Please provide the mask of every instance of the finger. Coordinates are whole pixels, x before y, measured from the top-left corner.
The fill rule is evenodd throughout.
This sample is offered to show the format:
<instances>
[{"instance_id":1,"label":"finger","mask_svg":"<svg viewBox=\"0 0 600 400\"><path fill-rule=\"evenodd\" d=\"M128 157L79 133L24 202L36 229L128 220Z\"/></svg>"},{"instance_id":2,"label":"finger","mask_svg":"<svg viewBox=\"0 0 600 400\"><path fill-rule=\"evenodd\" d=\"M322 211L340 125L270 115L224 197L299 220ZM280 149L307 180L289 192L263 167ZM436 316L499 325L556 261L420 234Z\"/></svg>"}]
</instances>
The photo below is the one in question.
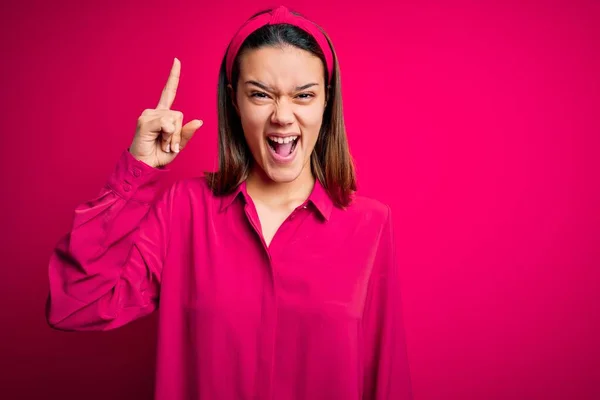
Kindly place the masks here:
<instances>
[{"instance_id":1,"label":"finger","mask_svg":"<svg viewBox=\"0 0 600 400\"><path fill-rule=\"evenodd\" d=\"M160 136L160 146L163 151L167 153L171 153L171 139L173 134L171 133L166 132L162 132Z\"/></svg>"},{"instance_id":2,"label":"finger","mask_svg":"<svg viewBox=\"0 0 600 400\"><path fill-rule=\"evenodd\" d=\"M166 117L164 116L160 118L161 124L160 132L161 148L164 152L169 153L171 149L170 148L170 144L171 138L175 131L175 120L171 117Z\"/></svg>"},{"instance_id":3,"label":"finger","mask_svg":"<svg viewBox=\"0 0 600 400\"><path fill-rule=\"evenodd\" d=\"M163 113L162 111L154 109L146 109L141 113L141 117L150 117L158 115L162 115Z\"/></svg>"},{"instance_id":4,"label":"finger","mask_svg":"<svg viewBox=\"0 0 600 400\"><path fill-rule=\"evenodd\" d=\"M180 150L181 133L183 120L183 113L179 112L176 112L175 132L174 133L171 139L171 150L177 154Z\"/></svg>"},{"instance_id":5,"label":"finger","mask_svg":"<svg viewBox=\"0 0 600 400\"><path fill-rule=\"evenodd\" d=\"M187 144L197 130L203 125L203 121L195 119L189 122L182 127L181 134L180 151L185 148Z\"/></svg>"},{"instance_id":6,"label":"finger","mask_svg":"<svg viewBox=\"0 0 600 400\"><path fill-rule=\"evenodd\" d=\"M176 94L180 76L181 65L179 60L175 57L174 60L167 83L163 89L160 99L157 106L157 109L170 109L175 99Z\"/></svg>"},{"instance_id":7,"label":"finger","mask_svg":"<svg viewBox=\"0 0 600 400\"><path fill-rule=\"evenodd\" d=\"M143 130L150 132L159 133L164 130L172 133L175 129L175 122L173 117L169 117L162 115L164 116L158 116L154 118L148 120L140 119L140 120L143 125Z\"/></svg>"}]
</instances>

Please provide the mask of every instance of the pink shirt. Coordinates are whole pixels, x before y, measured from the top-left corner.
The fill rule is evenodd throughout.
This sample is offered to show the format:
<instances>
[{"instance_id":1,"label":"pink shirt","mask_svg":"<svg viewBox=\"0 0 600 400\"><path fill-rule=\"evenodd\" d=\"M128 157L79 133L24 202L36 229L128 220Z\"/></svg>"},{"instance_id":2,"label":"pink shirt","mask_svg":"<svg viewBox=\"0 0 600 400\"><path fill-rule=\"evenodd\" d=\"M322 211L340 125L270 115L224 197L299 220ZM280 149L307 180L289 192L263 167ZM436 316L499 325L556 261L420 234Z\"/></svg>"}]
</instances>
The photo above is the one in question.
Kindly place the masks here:
<instances>
[{"instance_id":1,"label":"pink shirt","mask_svg":"<svg viewBox=\"0 0 600 400\"><path fill-rule=\"evenodd\" d=\"M347 210L336 208L318 181L306 202L293 211L266 248L256 210L242 183L233 194L222 197L212 195L203 176L178 180L166 190L160 190L161 180L170 170L150 167L124 151L99 196L76 207L71 231L58 242L49 262L50 295L47 310L48 324L60 330L106 330L116 328L159 309L159 327L155 394L158 400L208 399L331 400L377 399L396 400L412 399L390 209L379 202L359 196Z\"/></svg>"}]
</instances>

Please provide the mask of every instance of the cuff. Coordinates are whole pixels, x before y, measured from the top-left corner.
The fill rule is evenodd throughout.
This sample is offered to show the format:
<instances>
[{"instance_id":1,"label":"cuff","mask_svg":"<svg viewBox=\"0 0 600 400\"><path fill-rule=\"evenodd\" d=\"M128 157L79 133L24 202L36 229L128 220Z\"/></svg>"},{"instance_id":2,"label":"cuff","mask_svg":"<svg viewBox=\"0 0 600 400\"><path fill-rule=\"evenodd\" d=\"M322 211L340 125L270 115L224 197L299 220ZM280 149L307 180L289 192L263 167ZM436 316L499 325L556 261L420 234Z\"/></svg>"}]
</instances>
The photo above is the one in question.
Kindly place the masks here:
<instances>
[{"instance_id":1,"label":"cuff","mask_svg":"<svg viewBox=\"0 0 600 400\"><path fill-rule=\"evenodd\" d=\"M152 202L160 189L160 182L171 170L166 167L160 167L156 168L134 158L127 148L122 152L118 161L113 171L108 180L108 184L113 191L126 200L133 199L141 202L148 203Z\"/></svg>"}]
</instances>

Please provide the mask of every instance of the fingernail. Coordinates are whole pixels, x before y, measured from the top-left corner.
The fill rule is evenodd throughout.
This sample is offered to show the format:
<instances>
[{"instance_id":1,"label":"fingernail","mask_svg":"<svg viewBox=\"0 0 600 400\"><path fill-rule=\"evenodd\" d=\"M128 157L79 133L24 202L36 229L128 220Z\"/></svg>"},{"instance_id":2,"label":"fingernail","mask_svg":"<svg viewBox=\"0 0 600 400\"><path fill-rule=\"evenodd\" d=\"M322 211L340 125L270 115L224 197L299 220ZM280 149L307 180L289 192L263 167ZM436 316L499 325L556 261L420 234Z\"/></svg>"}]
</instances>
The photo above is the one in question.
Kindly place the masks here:
<instances>
[{"instance_id":1,"label":"fingernail","mask_svg":"<svg viewBox=\"0 0 600 400\"><path fill-rule=\"evenodd\" d=\"M174 146L174 152L177 153L180 151L180 147L179 143L176 143Z\"/></svg>"},{"instance_id":2,"label":"fingernail","mask_svg":"<svg viewBox=\"0 0 600 400\"><path fill-rule=\"evenodd\" d=\"M168 154L170 151L170 144L167 144L166 151Z\"/></svg>"}]
</instances>

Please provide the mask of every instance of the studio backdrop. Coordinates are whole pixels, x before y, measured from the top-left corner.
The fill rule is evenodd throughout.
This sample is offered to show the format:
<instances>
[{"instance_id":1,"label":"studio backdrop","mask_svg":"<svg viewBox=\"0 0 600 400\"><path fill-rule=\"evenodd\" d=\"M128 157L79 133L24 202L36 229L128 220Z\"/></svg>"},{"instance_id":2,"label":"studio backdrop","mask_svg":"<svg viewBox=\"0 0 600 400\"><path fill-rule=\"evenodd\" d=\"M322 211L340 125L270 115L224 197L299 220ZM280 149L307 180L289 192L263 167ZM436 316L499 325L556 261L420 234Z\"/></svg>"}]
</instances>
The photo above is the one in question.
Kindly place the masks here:
<instances>
[{"instance_id":1,"label":"studio backdrop","mask_svg":"<svg viewBox=\"0 0 600 400\"><path fill-rule=\"evenodd\" d=\"M600 278L600 138L600 3L596 1L388 1L302 1L284 3L322 25L331 36L339 58L347 131L358 174L359 192L390 204L394 218L409 358L416 400L600 399ZM216 88L218 71L226 46L238 27L253 13L278 4L265 1L24 1L1 4L0 108L2 116L2 223L0 297L0 399L150 399L153 392L156 314L110 332L70 333L53 331L45 324L44 309L48 286L47 265L54 245L69 230L76 205L96 196L134 135L137 118L145 108L155 107L175 56L181 60L181 77L174 109L184 112L185 120L202 119L205 124L173 163L170 181L216 168L217 144Z\"/></svg>"}]
</instances>

